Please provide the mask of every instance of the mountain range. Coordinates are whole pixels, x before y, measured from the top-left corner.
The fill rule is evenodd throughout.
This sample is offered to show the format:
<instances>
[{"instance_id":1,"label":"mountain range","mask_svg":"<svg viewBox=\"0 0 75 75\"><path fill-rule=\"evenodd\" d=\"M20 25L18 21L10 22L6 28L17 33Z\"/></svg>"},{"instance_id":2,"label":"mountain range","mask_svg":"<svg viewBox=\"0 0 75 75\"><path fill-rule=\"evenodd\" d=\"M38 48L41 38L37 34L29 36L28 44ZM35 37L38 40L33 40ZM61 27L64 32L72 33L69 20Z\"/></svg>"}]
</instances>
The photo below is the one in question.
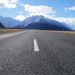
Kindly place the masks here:
<instances>
[{"instance_id":1,"label":"mountain range","mask_svg":"<svg viewBox=\"0 0 75 75\"><path fill-rule=\"evenodd\" d=\"M73 30L69 27L70 26L65 23L62 23L55 20L49 19L45 17L40 15L41 16L35 15L37 16L32 16L27 18L23 21L22 22L9 17L4 17L0 16L0 21L4 26L5 28L9 28L22 29L33 29L46 30L59 30L63 31L64 29L64 31L71 30Z\"/></svg>"},{"instance_id":2,"label":"mountain range","mask_svg":"<svg viewBox=\"0 0 75 75\"><path fill-rule=\"evenodd\" d=\"M29 17L22 22L18 25L15 27L14 28L28 29L33 29L46 30L65 30L63 31L71 30L69 26L67 24L63 23L61 23L57 21L50 19L47 18L43 16L33 16Z\"/></svg>"}]
</instances>

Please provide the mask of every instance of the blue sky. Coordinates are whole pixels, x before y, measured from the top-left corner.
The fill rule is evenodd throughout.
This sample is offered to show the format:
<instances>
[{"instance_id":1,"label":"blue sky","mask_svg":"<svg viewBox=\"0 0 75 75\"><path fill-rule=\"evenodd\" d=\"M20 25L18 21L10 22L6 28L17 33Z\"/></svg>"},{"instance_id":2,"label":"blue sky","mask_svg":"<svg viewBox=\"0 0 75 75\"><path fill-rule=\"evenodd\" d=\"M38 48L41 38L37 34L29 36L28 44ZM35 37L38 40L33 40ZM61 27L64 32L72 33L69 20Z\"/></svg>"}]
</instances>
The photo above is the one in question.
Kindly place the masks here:
<instances>
[{"instance_id":1,"label":"blue sky","mask_svg":"<svg viewBox=\"0 0 75 75\"><path fill-rule=\"evenodd\" d=\"M49 18L52 18L57 20L66 22L67 23L71 24L71 26L75 26L74 23L75 25L75 0L1 0L3 1L0 0L0 16L9 17L10 17L20 20L24 20L26 17L36 15L43 15Z\"/></svg>"},{"instance_id":2,"label":"blue sky","mask_svg":"<svg viewBox=\"0 0 75 75\"><path fill-rule=\"evenodd\" d=\"M5 7L1 7L0 10L0 15L5 16L14 17L18 15L18 14L22 14L23 15L28 16L28 12L26 11L25 11L24 7L19 4L28 4L32 6L46 6L54 8L52 9L56 11L55 15L54 13L55 17L64 17L71 18L75 18L75 10L69 10L70 7L75 7L75 0L16 0L17 1L16 5L17 6L13 8L12 6L11 8ZM68 10L65 10L65 8L68 8ZM14 1L15 0L10 0L10 1ZM23 12L24 13L19 13L19 12ZM51 13L50 15L52 15ZM9 0L6 0L7 1ZM9 5L9 7L10 7L10 6ZM4 0L4 1L5 1L5 0Z\"/></svg>"}]
</instances>

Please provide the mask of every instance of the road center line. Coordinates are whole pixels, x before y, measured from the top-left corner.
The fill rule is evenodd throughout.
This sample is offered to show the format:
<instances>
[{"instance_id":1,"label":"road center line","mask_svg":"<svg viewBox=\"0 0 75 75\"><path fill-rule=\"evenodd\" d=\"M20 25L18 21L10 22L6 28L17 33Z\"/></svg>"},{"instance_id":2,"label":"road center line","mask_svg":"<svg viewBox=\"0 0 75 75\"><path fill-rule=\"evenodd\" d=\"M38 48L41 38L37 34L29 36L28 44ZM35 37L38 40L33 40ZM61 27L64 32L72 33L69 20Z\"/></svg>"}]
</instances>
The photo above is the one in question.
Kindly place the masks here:
<instances>
[{"instance_id":1,"label":"road center line","mask_svg":"<svg viewBox=\"0 0 75 75\"><path fill-rule=\"evenodd\" d=\"M39 49L38 44L36 39L34 39L34 51L37 51L38 53Z\"/></svg>"}]
</instances>

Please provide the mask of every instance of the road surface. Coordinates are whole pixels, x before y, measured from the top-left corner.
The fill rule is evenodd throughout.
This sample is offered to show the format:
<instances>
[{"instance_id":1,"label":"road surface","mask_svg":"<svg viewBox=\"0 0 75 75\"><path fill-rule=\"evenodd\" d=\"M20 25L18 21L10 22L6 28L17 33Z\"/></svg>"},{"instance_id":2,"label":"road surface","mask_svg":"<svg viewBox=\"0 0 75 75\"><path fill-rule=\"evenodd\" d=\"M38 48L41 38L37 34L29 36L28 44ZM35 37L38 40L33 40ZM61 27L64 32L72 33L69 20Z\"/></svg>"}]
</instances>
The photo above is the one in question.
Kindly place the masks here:
<instances>
[{"instance_id":1,"label":"road surface","mask_svg":"<svg viewBox=\"0 0 75 75\"><path fill-rule=\"evenodd\" d=\"M32 30L25 30L27 31L17 32L19 33L6 34L0 35L0 75L75 75L75 34L69 35L71 34L64 33L66 34L56 32L48 31Z\"/></svg>"}]
</instances>

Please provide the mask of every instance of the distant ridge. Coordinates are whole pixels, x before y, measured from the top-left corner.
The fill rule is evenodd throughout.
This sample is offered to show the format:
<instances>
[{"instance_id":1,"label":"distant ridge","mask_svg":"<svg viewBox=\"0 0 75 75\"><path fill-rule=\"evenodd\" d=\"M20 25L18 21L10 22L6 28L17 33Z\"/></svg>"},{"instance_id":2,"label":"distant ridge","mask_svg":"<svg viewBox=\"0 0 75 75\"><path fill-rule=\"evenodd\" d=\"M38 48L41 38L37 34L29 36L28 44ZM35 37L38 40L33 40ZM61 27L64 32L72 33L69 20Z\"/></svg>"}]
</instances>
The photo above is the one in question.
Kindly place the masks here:
<instances>
[{"instance_id":1,"label":"distant ridge","mask_svg":"<svg viewBox=\"0 0 75 75\"><path fill-rule=\"evenodd\" d=\"M21 22L10 17L4 17L0 16L0 22L7 28L11 28L19 24Z\"/></svg>"}]
</instances>

